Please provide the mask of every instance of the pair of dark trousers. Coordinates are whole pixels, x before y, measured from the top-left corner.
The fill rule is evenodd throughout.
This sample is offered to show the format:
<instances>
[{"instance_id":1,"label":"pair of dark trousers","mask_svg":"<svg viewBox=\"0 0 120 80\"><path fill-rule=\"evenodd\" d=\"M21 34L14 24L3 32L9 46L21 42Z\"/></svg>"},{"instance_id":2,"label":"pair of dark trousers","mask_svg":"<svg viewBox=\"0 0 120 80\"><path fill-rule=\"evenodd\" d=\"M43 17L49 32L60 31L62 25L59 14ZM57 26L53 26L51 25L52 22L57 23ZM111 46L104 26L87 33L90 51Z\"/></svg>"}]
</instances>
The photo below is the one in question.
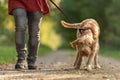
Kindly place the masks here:
<instances>
[{"instance_id":1,"label":"pair of dark trousers","mask_svg":"<svg viewBox=\"0 0 120 80\"><path fill-rule=\"evenodd\" d=\"M28 58L36 59L39 46L40 36L39 32L40 30L39 23L41 22L42 18L42 13L38 11L34 12L29 12L24 9L20 8L17 8L13 10L13 14L15 22L15 40L16 50L18 55L18 59L25 59L26 57L26 51L27 53L26 44L26 30L27 30L26 28L28 27L28 32L29 36L28 41Z\"/></svg>"}]
</instances>

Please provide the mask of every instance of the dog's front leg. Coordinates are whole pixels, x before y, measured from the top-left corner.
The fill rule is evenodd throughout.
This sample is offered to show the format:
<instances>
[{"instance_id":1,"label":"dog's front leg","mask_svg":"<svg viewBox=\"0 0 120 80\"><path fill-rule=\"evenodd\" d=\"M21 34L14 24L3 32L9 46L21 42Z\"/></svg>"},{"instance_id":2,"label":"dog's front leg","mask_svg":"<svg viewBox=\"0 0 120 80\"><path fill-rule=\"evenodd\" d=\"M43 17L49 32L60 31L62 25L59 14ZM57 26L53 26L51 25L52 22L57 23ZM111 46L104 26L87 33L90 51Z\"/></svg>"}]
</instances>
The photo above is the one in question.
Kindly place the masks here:
<instances>
[{"instance_id":1,"label":"dog's front leg","mask_svg":"<svg viewBox=\"0 0 120 80\"><path fill-rule=\"evenodd\" d=\"M79 55L75 65L74 67L75 69L79 69L81 65L82 61L82 57L83 56Z\"/></svg>"},{"instance_id":2,"label":"dog's front leg","mask_svg":"<svg viewBox=\"0 0 120 80\"><path fill-rule=\"evenodd\" d=\"M74 64L74 68L77 64L77 63L79 55L79 51L77 50L79 50L79 46L77 44L75 45L76 51L76 58ZM74 42L74 41L73 40L73 42Z\"/></svg>"},{"instance_id":3,"label":"dog's front leg","mask_svg":"<svg viewBox=\"0 0 120 80\"><path fill-rule=\"evenodd\" d=\"M77 69L79 69L81 65L82 61L82 56L80 52L78 50L76 58L74 65L74 68Z\"/></svg>"},{"instance_id":4,"label":"dog's front leg","mask_svg":"<svg viewBox=\"0 0 120 80\"><path fill-rule=\"evenodd\" d=\"M77 64L77 63L79 56L79 52L77 50L77 53L76 58L74 64L74 68Z\"/></svg>"}]
</instances>

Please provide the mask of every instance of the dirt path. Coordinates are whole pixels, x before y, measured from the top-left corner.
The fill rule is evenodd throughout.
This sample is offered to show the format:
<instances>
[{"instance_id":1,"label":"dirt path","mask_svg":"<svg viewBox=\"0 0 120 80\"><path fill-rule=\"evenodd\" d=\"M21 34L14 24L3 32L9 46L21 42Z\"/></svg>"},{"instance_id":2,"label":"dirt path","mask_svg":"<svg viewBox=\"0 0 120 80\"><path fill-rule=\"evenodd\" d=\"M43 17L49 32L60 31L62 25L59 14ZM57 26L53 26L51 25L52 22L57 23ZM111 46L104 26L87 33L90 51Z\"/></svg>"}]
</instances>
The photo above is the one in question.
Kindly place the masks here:
<instances>
[{"instance_id":1,"label":"dirt path","mask_svg":"<svg viewBox=\"0 0 120 80\"><path fill-rule=\"evenodd\" d=\"M92 70L94 71L89 72L84 70L84 67L85 63L84 61L80 70L74 70L72 69L72 65L74 61L75 57L75 53L74 51L64 50L59 50L61 51L52 52L42 57L38 58L37 62L38 68L38 70L34 70L30 71L28 70L16 71L13 69L14 65L4 65L0 66L1 71L0 72L0 80L120 80L120 62L117 61L110 58L108 58L100 56L99 59L100 63L102 67L102 69Z\"/></svg>"}]
</instances>

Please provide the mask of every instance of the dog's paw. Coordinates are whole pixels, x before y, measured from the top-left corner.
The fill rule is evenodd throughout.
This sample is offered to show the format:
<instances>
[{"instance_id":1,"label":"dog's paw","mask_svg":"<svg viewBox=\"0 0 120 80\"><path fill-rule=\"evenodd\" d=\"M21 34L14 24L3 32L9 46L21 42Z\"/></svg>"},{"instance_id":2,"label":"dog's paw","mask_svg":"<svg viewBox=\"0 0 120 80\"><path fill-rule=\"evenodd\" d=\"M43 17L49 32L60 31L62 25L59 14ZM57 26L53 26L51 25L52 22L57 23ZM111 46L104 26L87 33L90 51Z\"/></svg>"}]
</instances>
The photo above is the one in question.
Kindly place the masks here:
<instances>
[{"instance_id":1,"label":"dog's paw","mask_svg":"<svg viewBox=\"0 0 120 80\"><path fill-rule=\"evenodd\" d=\"M100 69L102 67L98 64L93 66L95 67L93 68L98 69L96 68Z\"/></svg>"},{"instance_id":2,"label":"dog's paw","mask_svg":"<svg viewBox=\"0 0 120 80\"><path fill-rule=\"evenodd\" d=\"M76 70L80 69L80 66L73 66L75 70L76 68Z\"/></svg>"},{"instance_id":3,"label":"dog's paw","mask_svg":"<svg viewBox=\"0 0 120 80\"><path fill-rule=\"evenodd\" d=\"M92 67L93 66L89 65L85 67L85 70L90 71L92 71Z\"/></svg>"}]
</instances>

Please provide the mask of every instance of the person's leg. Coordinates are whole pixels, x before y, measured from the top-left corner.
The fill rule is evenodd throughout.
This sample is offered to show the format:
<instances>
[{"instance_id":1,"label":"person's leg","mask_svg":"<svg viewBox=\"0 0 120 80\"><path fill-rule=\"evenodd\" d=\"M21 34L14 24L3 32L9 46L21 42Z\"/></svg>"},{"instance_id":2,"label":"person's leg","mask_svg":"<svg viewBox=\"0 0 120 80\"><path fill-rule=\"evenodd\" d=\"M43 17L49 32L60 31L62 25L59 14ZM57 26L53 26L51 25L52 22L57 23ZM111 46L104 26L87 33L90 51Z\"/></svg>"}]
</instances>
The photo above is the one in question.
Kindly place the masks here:
<instances>
[{"instance_id":1,"label":"person's leg","mask_svg":"<svg viewBox=\"0 0 120 80\"><path fill-rule=\"evenodd\" d=\"M15 66L15 69L20 69L24 68L24 64L23 64L25 60L26 54L26 49L25 45L26 41L26 11L24 9L20 8L17 8L13 10L13 14L15 22L15 41L16 49L18 56L18 60Z\"/></svg>"},{"instance_id":2,"label":"person's leg","mask_svg":"<svg viewBox=\"0 0 120 80\"><path fill-rule=\"evenodd\" d=\"M42 13L41 13L37 11L38 12L28 12L28 30L29 34L28 49L28 56L27 60L28 64L28 69L35 69L38 67L34 65L36 64L35 63L38 51L40 38L40 30L39 23L41 22L42 18Z\"/></svg>"}]
</instances>

